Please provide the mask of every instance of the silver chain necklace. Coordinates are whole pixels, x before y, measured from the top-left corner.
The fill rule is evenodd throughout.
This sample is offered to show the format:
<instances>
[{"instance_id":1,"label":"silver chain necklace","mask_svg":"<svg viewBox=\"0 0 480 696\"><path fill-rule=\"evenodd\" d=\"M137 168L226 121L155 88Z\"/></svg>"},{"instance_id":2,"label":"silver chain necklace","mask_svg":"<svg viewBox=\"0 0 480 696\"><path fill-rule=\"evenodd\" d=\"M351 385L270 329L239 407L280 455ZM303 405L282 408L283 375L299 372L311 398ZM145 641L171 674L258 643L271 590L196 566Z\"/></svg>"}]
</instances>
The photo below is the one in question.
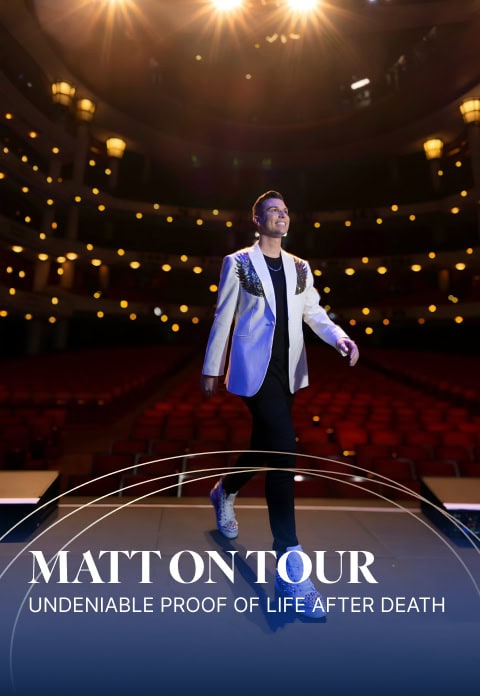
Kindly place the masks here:
<instances>
[{"instance_id":1,"label":"silver chain necklace","mask_svg":"<svg viewBox=\"0 0 480 696\"><path fill-rule=\"evenodd\" d=\"M280 260L280 265L278 268L274 268L268 264L268 263L265 257L264 256L267 267L272 271L275 272L281 271L283 269L283 265L281 261ZM281 260L281 257L280 258Z\"/></svg>"}]
</instances>

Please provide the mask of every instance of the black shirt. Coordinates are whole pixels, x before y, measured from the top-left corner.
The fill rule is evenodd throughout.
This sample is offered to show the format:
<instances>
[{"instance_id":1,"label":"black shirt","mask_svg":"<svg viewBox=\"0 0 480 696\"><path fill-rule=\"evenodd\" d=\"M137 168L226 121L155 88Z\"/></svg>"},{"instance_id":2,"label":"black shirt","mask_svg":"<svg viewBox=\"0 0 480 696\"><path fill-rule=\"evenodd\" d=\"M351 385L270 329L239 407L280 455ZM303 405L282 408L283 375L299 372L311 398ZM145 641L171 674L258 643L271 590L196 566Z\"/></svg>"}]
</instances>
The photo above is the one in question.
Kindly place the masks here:
<instances>
[{"instance_id":1,"label":"black shirt","mask_svg":"<svg viewBox=\"0 0 480 696\"><path fill-rule=\"evenodd\" d=\"M272 353L268 369L269 372L273 373L288 387L289 382L288 375L288 350L289 346L287 305L285 276L281 257L275 258L269 257L264 255L270 274L274 288L276 304L276 320L272 348Z\"/></svg>"}]
</instances>

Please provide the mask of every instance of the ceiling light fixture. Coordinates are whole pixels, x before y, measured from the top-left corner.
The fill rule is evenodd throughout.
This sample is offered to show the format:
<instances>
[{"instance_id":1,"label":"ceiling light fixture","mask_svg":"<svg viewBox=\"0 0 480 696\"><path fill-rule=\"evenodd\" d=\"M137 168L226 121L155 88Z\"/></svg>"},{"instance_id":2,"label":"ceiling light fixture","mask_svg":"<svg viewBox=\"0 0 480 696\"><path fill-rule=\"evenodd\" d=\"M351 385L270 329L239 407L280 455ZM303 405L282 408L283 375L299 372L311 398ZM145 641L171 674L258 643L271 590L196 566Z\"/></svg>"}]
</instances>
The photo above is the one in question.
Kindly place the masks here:
<instances>
[{"instance_id":1,"label":"ceiling light fixture","mask_svg":"<svg viewBox=\"0 0 480 696\"><path fill-rule=\"evenodd\" d=\"M366 86L370 84L370 79L368 78L363 78L361 79L356 81L351 84L350 86L352 90L356 90Z\"/></svg>"}]
</instances>

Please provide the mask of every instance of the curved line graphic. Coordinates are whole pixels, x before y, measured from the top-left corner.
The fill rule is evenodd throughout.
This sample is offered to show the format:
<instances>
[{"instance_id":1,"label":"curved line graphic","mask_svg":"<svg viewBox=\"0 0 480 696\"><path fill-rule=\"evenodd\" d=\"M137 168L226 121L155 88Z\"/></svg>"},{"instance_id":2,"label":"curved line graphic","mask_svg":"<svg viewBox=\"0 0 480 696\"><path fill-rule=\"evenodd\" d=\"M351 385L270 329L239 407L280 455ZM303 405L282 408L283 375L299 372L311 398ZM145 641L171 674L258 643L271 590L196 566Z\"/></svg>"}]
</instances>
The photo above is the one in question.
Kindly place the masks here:
<instances>
[{"instance_id":1,"label":"curved line graphic","mask_svg":"<svg viewBox=\"0 0 480 696\"><path fill-rule=\"evenodd\" d=\"M231 470L256 473L274 470L285 470L295 473L303 473L315 477L340 482L365 491L364 487L355 482L344 479L350 474L343 472L302 468L258 467L251 468L241 467L211 467L213 468L192 470L183 473L192 474L214 472L192 479L196 481L214 478L220 473ZM382 483L392 489L406 492L414 499L425 502L444 516L469 540L471 535L480 541L477 535L467 533L454 517L407 487L383 476L344 461L346 466L378 477L366 479L374 483ZM53 523L22 549L16 555L4 569L0 575L0 579L20 556L25 551L36 541L58 524L72 515L116 493L149 483L174 477L178 479L179 473L174 473L156 477L121 488L87 502ZM369 490L372 494L409 514L431 531L442 541L458 560L470 579L480 597L480 589L469 568L457 552L437 530L419 517L415 513L394 500L392 500L378 492ZM138 497L114 508L79 531L64 544L59 551L63 550L84 533L113 514L142 500L175 487L179 484L175 483ZM91 481L96 481L111 475L154 463L176 459L192 458L215 454L221 454L243 452L261 452L271 454L293 454L278 451L250 450L224 450L226 451L204 452L159 459L128 467L100 476ZM15 633L22 610L29 595L33 589L32 584L27 591L18 609L12 629L9 655L11 683L14 687L13 653ZM313 455L296 455L301 457L338 464L338 460L331 460ZM76 490L88 484L82 484L70 490ZM472 542L472 546L479 555L480 551ZM71 491L69 491L55 498L58 500ZM182 485L190 483L187 478ZM53 556L48 563L53 563ZM31 513L23 519L31 517ZM12 530L23 521L22 519ZM325 474L335 474L331 476Z\"/></svg>"}]
</instances>

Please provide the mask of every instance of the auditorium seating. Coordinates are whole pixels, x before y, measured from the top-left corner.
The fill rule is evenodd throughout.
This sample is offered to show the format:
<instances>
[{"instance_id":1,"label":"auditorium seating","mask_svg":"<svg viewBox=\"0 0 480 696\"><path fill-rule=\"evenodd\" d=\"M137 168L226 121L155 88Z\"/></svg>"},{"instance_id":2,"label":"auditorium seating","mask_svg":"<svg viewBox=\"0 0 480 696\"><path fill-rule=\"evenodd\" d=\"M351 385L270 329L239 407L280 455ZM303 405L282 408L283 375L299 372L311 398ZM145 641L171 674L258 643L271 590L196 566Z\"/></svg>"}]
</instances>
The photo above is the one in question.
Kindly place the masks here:
<instances>
[{"instance_id":1,"label":"auditorium seating","mask_svg":"<svg viewBox=\"0 0 480 696\"><path fill-rule=\"evenodd\" d=\"M307 472L297 482L298 495L322 495L353 498L380 495L395 498L408 496L405 487L418 493L420 477L429 475L454 476L472 475L480 455L480 422L474 409L451 401L446 397L362 363L353 370L332 351L314 346L309 349L311 387L297 393L293 410L297 434L298 468ZM201 361L196 358L186 365L181 378L134 419L129 432L110 443L110 451L95 455L90 475L130 467L119 483L136 483L153 490L148 480L152 471L165 472L160 463L158 470L142 471L140 465L147 461L177 457L174 467L167 470L180 476L181 487L174 490L184 496L207 495L217 474L210 476L208 469L226 470L236 462L236 454L210 454L216 452L243 450L249 446L250 416L241 399L229 394L220 386L218 394L206 402L197 387ZM263 495L263 482L261 474L248 484L244 495ZM320 479L312 474L323 471L330 472ZM400 490L390 489L387 479Z\"/></svg>"}]
</instances>

